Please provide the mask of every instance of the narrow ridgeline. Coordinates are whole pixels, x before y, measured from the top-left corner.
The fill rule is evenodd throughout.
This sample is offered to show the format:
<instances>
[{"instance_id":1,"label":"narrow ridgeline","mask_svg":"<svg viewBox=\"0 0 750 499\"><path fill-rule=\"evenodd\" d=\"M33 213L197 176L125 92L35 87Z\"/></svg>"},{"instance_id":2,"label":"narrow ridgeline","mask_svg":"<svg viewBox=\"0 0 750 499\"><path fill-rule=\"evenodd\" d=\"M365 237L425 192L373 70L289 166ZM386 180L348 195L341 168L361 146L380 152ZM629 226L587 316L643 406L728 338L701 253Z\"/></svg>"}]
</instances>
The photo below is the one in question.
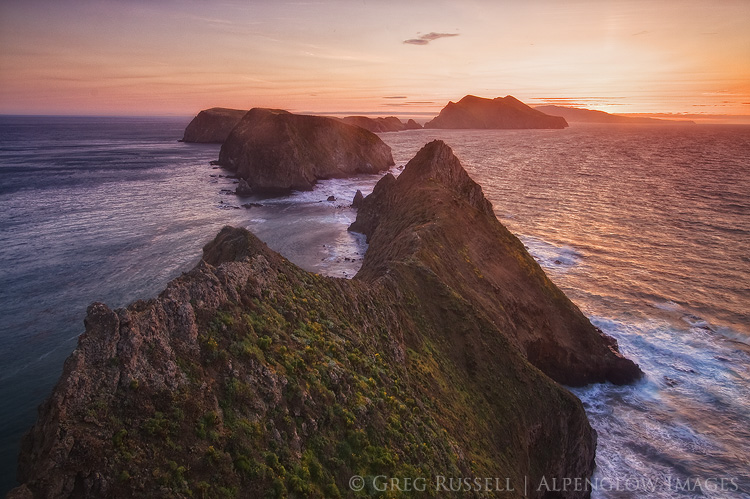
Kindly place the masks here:
<instances>
[{"instance_id":1,"label":"narrow ridgeline","mask_svg":"<svg viewBox=\"0 0 750 499\"><path fill-rule=\"evenodd\" d=\"M615 342L598 331L546 276L517 240L495 218L491 206L446 145L436 140L423 148L397 178L387 174L364 200L352 229L366 233L370 243L361 271L351 280L323 277L297 268L246 230L226 227L204 249L203 259L194 269L171 282L159 296L115 311L98 302L89 308L84 331L51 397L41 407L38 421L24 440L19 470L22 486L10 494L22 497L351 497L350 478L355 475L426 479L425 497L444 497L446 492L434 486L441 478L497 477L515 489L501 497L524 497L524 484L559 478L587 478L593 472L596 438L579 400L558 383L631 382L641 376L638 367L618 354ZM588 497L586 492L529 489L527 497ZM379 494L367 479L364 495ZM469 488L462 496L481 496L481 492Z\"/></svg>"}]
</instances>

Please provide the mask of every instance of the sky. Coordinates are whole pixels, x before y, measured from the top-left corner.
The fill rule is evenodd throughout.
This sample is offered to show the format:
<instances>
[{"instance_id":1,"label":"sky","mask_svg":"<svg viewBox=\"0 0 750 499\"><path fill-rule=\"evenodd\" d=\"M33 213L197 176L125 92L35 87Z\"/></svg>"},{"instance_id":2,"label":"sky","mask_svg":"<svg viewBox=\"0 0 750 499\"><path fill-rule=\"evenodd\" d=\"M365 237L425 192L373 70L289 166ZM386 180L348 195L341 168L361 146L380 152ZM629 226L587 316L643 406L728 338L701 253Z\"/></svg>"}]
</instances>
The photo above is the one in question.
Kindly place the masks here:
<instances>
[{"instance_id":1,"label":"sky","mask_svg":"<svg viewBox=\"0 0 750 499\"><path fill-rule=\"evenodd\" d=\"M514 96L531 105L560 104L619 113L662 113L750 115L750 0L323 0L319 1L251 0L0 0L0 114L60 114L191 115L209 107L275 107L297 112L366 113L381 115L435 114L449 101L471 94L485 97Z\"/></svg>"}]
</instances>

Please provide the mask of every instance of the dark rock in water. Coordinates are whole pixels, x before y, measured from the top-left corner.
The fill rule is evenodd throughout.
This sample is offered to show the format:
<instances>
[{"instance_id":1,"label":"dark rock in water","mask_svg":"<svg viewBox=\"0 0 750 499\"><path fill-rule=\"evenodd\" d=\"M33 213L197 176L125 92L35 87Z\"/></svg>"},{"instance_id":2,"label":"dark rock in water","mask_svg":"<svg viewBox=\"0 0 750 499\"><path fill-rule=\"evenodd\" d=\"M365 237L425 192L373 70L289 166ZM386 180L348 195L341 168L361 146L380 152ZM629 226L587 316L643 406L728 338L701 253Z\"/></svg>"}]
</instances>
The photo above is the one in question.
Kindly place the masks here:
<instances>
[{"instance_id":1,"label":"dark rock in water","mask_svg":"<svg viewBox=\"0 0 750 499\"><path fill-rule=\"evenodd\" d=\"M343 177L358 173L375 173L385 170L394 164L390 149L377 135L358 127L348 125L336 119L317 116L297 115L285 111L256 108L248 112L232 131L222 146L219 159L220 165L235 171L239 177L246 179L254 192L283 193L292 190L311 190L318 179Z\"/></svg>"},{"instance_id":2,"label":"dark rock in water","mask_svg":"<svg viewBox=\"0 0 750 499\"><path fill-rule=\"evenodd\" d=\"M358 209L361 205L364 199L364 197L361 191L362 190L357 190L353 199L351 206Z\"/></svg>"},{"instance_id":3,"label":"dark rock in water","mask_svg":"<svg viewBox=\"0 0 750 499\"><path fill-rule=\"evenodd\" d=\"M241 196L248 196L253 194L253 190L247 182L247 181L241 178L238 182L237 188L235 190L235 194Z\"/></svg>"},{"instance_id":4,"label":"dark rock in water","mask_svg":"<svg viewBox=\"0 0 750 499\"><path fill-rule=\"evenodd\" d=\"M210 109L201 111L190 123L186 128L184 134L182 141L187 142L212 143L223 143L231 131L247 112L247 111L222 108L212 108Z\"/></svg>"},{"instance_id":5,"label":"dark rock in water","mask_svg":"<svg viewBox=\"0 0 750 499\"><path fill-rule=\"evenodd\" d=\"M331 195L327 198L327 201L332 202L332 201L336 201L336 200L335 196Z\"/></svg>"},{"instance_id":6,"label":"dark rock in water","mask_svg":"<svg viewBox=\"0 0 750 499\"><path fill-rule=\"evenodd\" d=\"M424 128L421 125L412 119L409 119L404 126L406 130L420 129Z\"/></svg>"},{"instance_id":7,"label":"dark rock in water","mask_svg":"<svg viewBox=\"0 0 750 499\"><path fill-rule=\"evenodd\" d=\"M565 129L568 125L564 118L556 116L550 116L532 108L511 96L501 97L490 99L467 95L457 103L450 102L441 111L437 117L425 124L424 128L459 129L533 129L537 128L550 129Z\"/></svg>"},{"instance_id":8,"label":"dark rock in water","mask_svg":"<svg viewBox=\"0 0 750 499\"><path fill-rule=\"evenodd\" d=\"M596 438L580 401L546 374L564 383L637 379L639 368L618 354L616 342L597 331L539 268L517 239L495 219L491 206L446 145L436 141L422 149L397 179L387 174L364 201L355 225L366 233L370 243L360 272L351 280L324 277L298 269L246 230L226 227L203 249L203 260L192 270L173 280L159 296L115 311L98 302L89 307L84 330L50 398L40 407L38 420L22 443L16 494L29 493L36 497L215 497L223 495L260 497L270 490L298 489L300 498L350 496L349 477L420 472L426 476L506 477L515 489L553 477L585 480L593 472ZM585 491L569 491L559 497L585 498ZM531 488L531 498L550 497Z\"/></svg>"},{"instance_id":9,"label":"dark rock in water","mask_svg":"<svg viewBox=\"0 0 750 499\"><path fill-rule=\"evenodd\" d=\"M263 205L259 203L246 203L241 205L244 208L249 209L255 207L262 207Z\"/></svg>"}]
</instances>

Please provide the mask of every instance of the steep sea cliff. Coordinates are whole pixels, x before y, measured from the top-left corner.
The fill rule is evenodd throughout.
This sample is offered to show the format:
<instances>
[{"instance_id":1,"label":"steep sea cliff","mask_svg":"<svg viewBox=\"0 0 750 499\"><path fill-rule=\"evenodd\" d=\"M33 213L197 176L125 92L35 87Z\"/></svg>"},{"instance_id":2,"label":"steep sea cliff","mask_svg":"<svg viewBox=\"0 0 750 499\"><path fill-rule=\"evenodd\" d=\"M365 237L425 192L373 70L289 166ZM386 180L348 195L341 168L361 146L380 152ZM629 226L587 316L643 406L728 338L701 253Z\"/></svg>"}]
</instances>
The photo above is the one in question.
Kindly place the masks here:
<instances>
[{"instance_id":1,"label":"steep sea cliff","mask_svg":"<svg viewBox=\"0 0 750 499\"><path fill-rule=\"evenodd\" d=\"M597 331L546 277L520 243L497 222L487 200L444 143L432 142L409 163L398 180L387 175L366 200L354 228L368 234L371 243L359 274L352 281L322 277L297 268L245 230L226 228L204 250L204 260L193 270L172 282L157 298L114 311L99 303L90 306L85 332L24 446L21 461L22 490L53 496L113 496L190 494L251 494L270 490L325 497L351 493L347 483L352 475L507 477L522 497L524 480L537 482L545 477L585 477L591 475L596 439L579 401L547 375L574 384L605 380L627 382L640 376L636 366L619 355L615 343ZM476 227L479 239L467 238L467 223ZM581 497L586 494L573 491L563 497Z\"/></svg>"}]
</instances>

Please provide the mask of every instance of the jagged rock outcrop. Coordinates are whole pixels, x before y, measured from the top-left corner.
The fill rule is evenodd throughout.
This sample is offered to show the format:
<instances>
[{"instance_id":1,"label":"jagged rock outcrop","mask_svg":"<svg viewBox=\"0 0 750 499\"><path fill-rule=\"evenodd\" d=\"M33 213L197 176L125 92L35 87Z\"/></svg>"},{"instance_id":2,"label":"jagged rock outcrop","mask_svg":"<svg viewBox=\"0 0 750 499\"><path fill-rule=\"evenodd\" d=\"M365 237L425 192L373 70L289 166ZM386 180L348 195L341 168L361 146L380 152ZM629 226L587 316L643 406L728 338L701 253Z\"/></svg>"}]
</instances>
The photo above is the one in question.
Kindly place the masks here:
<instances>
[{"instance_id":1,"label":"jagged rock outcrop","mask_svg":"<svg viewBox=\"0 0 750 499\"><path fill-rule=\"evenodd\" d=\"M591 123L614 124L690 124L694 125L695 122L687 120L668 120L645 117L638 117L624 116L608 113L602 111L571 107L551 105L544 105L533 107L537 110L549 115L564 117L569 123Z\"/></svg>"},{"instance_id":2,"label":"jagged rock outcrop","mask_svg":"<svg viewBox=\"0 0 750 499\"><path fill-rule=\"evenodd\" d=\"M377 135L361 128L345 124L338 120L319 116L299 115L280 110L256 108L249 111L234 128L221 148L218 164L236 172L238 176L246 180L255 192L281 193L291 190L310 190L319 179L343 177L359 173L376 173L387 169L394 164L390 149Z\"/></svg>"},{"instance_id":3,"label":"jagged rock outcrop","mask_svg":"<svg viewBox=\"0 0 750 499\"><path fill-rule=\"evenodd\" d=\"M500 97L493 99L482 98L468 94L457 103L449 102L434 119L425 124L423 128L462 129L560 129L569 126L563 117L556 116L550 116L528 106L512 96Z\"/></svg>"},{"instance_id":4,"label":"jagged rock outcrop","mask_svg":"<svg viewBox=\"0 0 750 499\"><path fill-rule=\"evenodd\" d=\"M353 280L329 278L302 271L245 230L226 227L205 247L202 263L174 281L156 298L114 311L100 303L90 306L84 331L51 397L42 405L37 423L24 440L19 465L20 492L42 497L227 496L258 497L268 493L306 497L354 496L348 482L353 475L426 479L425 497L443 497L437 477L501 477L514 487L502 497L587 497L587 492L569 490L555 495L534 487L544 478L586 478L593 472L596 437L577 398L541 371L573 383L610 379L620 382L637 378L638 368L617 354L615 345L593 329L493 215L491 206L446 145L434 141L419 152L398 179L388 174L365 200L354 227L367 232L370 244L361 270ZM481 496L483 492L468 488L464 496ZM375 492L370 478L366 490Z\"/></svg>"},{"instance_id":5,"label":"jagged rock outcrop","mask_svg":"<svg viewBox=\"0 0 750 499\"><path fill-rule=\"evenodd\" d=\"M243 110L238 110L223 108L211 108L200 112L188 125L184 131L183 142L211 143L223 143L229 135L231 131L247 112Z\"/></svg>"},{"instance_id":6,"label":"jagged rock outcrop","mask_svg":"<svg viewBox=\"0 0 750 499\"><path fill-rule=\"evenodd\" d=\"M360 208L364 200L364 196L361 190L357 190L354 197L353 198L351 206L352 207L357 209Z\"/></svg>"},{"instance_id":7,"label":"jagged rock outcrop","mask_svg":"<svg viewBox=\"0 0 750 499\"><path fill-rule=\"evenodd\" d=\"M254 194L252 189L245 179L239 179L237 186L235 189L235 194L239 196L248 196Z\"/></svg>"},{"instance_id":8,"label":"jagged rock outcrop","mask_svg":"<svg viewBox=\"0 0 750 499\"><path fill-rule=\"evenodd\" d=\"M413 119L409 119L406 123L405 125L405 129L408 130L418 129L422 129L423 127Z\"/></svg>"}]
</instances>

